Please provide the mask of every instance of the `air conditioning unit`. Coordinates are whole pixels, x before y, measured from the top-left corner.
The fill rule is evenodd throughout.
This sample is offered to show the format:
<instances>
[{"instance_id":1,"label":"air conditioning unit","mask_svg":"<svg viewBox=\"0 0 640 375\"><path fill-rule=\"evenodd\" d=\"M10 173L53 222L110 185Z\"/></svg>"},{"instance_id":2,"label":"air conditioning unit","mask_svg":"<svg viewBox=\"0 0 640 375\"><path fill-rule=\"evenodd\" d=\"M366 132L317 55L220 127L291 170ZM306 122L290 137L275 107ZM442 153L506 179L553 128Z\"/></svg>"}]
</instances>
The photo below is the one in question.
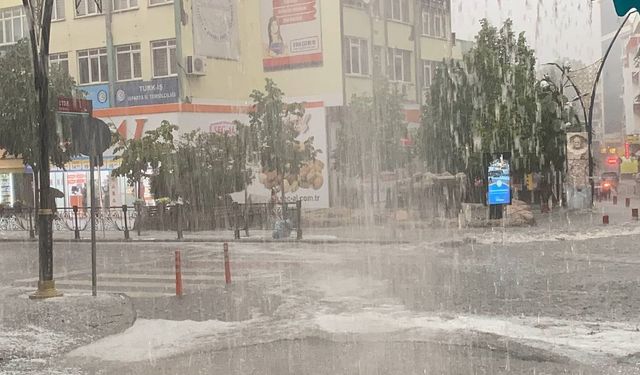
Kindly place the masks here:
<instances>
[{"instance_id":1,"label":"air conditioning unit","mask_svg":"<svg viewBox=\"0 0 640 375\"><path fill-rule=\"evenodd\" d=\"M186 56L186 71L188 75L200 76L206 74L206 58L197 56Z\"/></svg>"}]
</instances>

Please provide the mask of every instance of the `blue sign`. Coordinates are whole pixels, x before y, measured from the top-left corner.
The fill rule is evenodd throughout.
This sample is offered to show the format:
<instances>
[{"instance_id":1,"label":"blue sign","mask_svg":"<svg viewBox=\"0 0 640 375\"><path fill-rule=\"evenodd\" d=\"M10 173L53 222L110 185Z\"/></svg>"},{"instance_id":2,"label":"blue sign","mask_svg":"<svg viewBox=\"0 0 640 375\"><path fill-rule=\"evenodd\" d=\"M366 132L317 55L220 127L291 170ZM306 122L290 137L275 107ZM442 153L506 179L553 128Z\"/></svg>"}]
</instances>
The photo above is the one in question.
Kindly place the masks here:
<instances>
[{"instance_id":1,"label":"blue sign","mask_svg":"<svg viewBox=\"0 0 640 375\"><path fill-rule=\"evenodd\" d=\"M169 78L156 79L149 81L136 81L117 83L115 87L115 91L116 107L122 107L148 105L174 103L178 102L179 96L178 81L177 77L171 77Z\"/></svg>"},{"instance_id":2,"label":"blue sign","mask_svg":"<svg viewBox=\"0 0 640 375\"><path fill-rule=\"evenodd\" d=\"M511 204L511 184L509 159L506 155L500 154L497 158L493 158L490 162L488 168L488 204L491 205Z\"/></svg>"},{"instance_id":3,"label":"blue sign","mask_svg":"<svg viewBox=\"0 0 640 375\"><path fill-rule=\"evenodd\" d=\"M107 84L100 84L98 85L82 86L79 88L85 92L85 98L92 101L92 105L93 109L101 109L110 107L109 92L109 88Z\"/></svg>"}]
</instances>

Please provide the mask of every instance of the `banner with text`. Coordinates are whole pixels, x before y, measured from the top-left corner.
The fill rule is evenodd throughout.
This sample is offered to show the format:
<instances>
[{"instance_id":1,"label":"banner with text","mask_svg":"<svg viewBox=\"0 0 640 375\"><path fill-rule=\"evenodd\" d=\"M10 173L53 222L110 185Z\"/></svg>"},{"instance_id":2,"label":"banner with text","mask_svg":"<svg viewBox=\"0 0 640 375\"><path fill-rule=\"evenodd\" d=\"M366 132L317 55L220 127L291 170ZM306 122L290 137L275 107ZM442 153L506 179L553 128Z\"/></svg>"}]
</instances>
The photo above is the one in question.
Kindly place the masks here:
<instances>
[{"instance_id":1,"label":"banner with text","mask_svg":"<svg viewBox=\"0 0 640 375\"><path fill-rule=\"evenodd\" d=\"M322 30L319 5L319 0L261 0L261 22L263 53L263 67L265 71L274 71L316 66L321 66L323 62L322 41Z\"/></svg>"},{"instance_id":2,"label":"banner with text","mask_svg":"<svg viewBox=\"0 0 640 375\"><path fill-rule=\"evenodd\" d=\"M177 77L156 79L149 81L134 81L117 83L115 88L116 94L116 107L122 107L161 104L174 103L178 102L179 96L178 81Z\"/></svg>"}]
</instances>

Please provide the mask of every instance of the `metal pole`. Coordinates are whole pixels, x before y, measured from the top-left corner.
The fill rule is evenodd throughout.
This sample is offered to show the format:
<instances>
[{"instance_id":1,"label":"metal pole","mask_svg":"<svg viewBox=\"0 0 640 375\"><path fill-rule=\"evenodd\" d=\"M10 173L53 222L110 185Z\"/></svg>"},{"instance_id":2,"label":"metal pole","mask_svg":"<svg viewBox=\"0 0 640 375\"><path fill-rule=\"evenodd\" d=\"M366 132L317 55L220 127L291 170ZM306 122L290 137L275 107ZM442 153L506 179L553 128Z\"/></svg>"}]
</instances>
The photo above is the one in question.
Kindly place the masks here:
<instances>
[{"instance_id":1,"label":"metal pole","mask_svg":"<svg viewBox=\"0 0 640 375\"><path fill-rule=\"evenodd\" d=\"M73 209L74 217L74 239L79 241L80 237L78 221L78 206L76 205L74 205L72 209Z\"/></svg>"},{"instance_id":2,"label":"metal pole","mask_svg":"<svg viewBox=\"0 0 640 375\"><path fill-rule=\"evenodd\" d=\"M225 242L223 245L224 264L225 278L225 283L228 287L231 283L231 274L230 265L229 254L228 243Z\"/></svg>"},{"instance_id":3,"label":"metal pole","mask_svg":"<svg viewBox=\"0 0 640 375\"><path fill-rule=\"evenodd\" d=\"M635 10L628 13L619 27L605 53L596 75L591 94L588 118L588 143L589 165L589 174L591 189L591 205L593 208L594 183L593 168L594 170L593 162L593 158L591 146L592 146L593 120L593 110L595 102L595 97L598 83L604 67L604 65L617 38L628 20L632 14L638 12Z\"/></svg>"},{"instance_id":4,"label":"metal pole","mask_svg":"<svg viewBox=\"0 0 640 375\"><path fill-rule=\"evenodd\" d=\"M122 206L122 207L124 218L124 234L125 240L129 240L130 239L130 235L128 227L128 221L127 214L128 208L126 204Z\"/></svg>"},{"instance_id":5,"label":"metal pole","mask_svg":"<svg viewBox=\"0 0 640 375\"><path fill-rule=\"evenodd\" d=\"M183 7L182 0L173 0L174 20L174 24L176 44L176 55L178 70L177 74L178 82L178 99L179 103L183 103L183 98L182 94L184 93L183 86L185 79L185 74L183 62L182 24L182 11Z\"/></svg>"},{"instance_id":6,"label":"metal pole","mask_svg":"<svg viewBox=\"0 0 640 375\"><path fill-rule=\"evenodd\" d=\"M297 240L302 240L302 216L301 212L302 206L302 202L303 201L299 200L296 202L297 218L297 237L296 235Z\"/></svg>"},{"instance_id":7,"label":"metal pole","mask_svg":"<svg viewBox=\"0 0 640 375\"><path fill-rule=\"evenodd\" d=\"M55 289L55 282L53 278L53 250L52 227L53 218L52 201L52 196L50 192L50 170L49 161L51 130L48 101L49 101L49 84L47 62L49 51L49 44L51 17L53 4L52 0L43 1L42 19L34 20L34 8L28 0L23 0L23 5L30 21L29 26L34 73L34 84L38 97L39 147L38 169L40 176L39 182L40 204L38 212L39 248L39 273L38 290L28 297L34 299L49 298L63 295ZM39 39L36 35L35 23L42 23L42 28Z\"/></svg>"},{"instance_id":8,"label":"metal pole","mask_svg":"<svg viewBox=\"0 0 640 375\"><path fill-rule=\"evenodd\" d=\"M97 297L97 285L96 262L96 242L95 219L95 207L96 203L95 194L95 178L94 174L95 164L95 132L93 132L93 136L89 138L91 142L90 163L90 198L91 204L90 211L91 219L90 217L91 233L91 244L92 290L92 295Z\"/></svg>"},{"instance_id":9,"label":"metal pole","mask_svg":"<svg viewBox=\"0 0 640 375\"><path fill-rule=\"evenodd\" d=\"M176 207L177 221L177 239L179 240L183 239L182 218L182 204L178 203L174 206Z\"/></svg>"},{"instance_id":10,"label":"metal pole","mask_svg":"<svg viewBox=\"0 0 640 375\"><path fill-rule=\"evenodd\" d=\"M116 74L116 60L114 50L112 27L112 22L113 14L111 1L104 1L103 4L104 8L106 37L106 43L108 67L108 76L109 98L111 106L115 106L116 102L115 83L117 79Z\"/></svg>"},{"instance_id":11,"label":"metal pole","mask_svg":"<svg viewBox=\"0 0 640 375\"><path fill-rule=\"evenodd\" d=\"M31 239L35 239L35 233L33 228L32 217L32 207L28 208L29 222L29 238Z\"/></svg>"}]
</instances>

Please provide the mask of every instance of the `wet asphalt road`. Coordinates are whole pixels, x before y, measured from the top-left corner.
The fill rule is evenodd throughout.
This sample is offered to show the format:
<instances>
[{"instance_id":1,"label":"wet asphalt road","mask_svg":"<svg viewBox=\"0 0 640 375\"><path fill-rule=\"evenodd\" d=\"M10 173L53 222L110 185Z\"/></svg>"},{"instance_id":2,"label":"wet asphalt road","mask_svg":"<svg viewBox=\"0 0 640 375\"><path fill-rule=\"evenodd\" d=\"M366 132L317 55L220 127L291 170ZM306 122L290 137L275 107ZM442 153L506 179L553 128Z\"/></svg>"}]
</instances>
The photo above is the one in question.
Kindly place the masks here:
<instances>
[{"instance_id":1,"label":"wet asphalt road","mask_svg":"<svg viewBox=\"0 0 640 375\"><path fill-rule=\"evenodd\" d=\"M604 207L620 222L603 229L592 216L550 217L536 228L507 228L505 232L480 230L454 234L456 238L467 237L467 241L439 241L391 245L321 245L269 244L237 245L233 254L238 270L245 264L254 273L264 271L279 274L279 278L238 281L232 289L214 286L189 294L182 300L167 296L156 298L133 298L140 317L151 319L233 320L242 321L258 314L293 324L321 312L340 314L387 304L402 305L409 312L441 314L469 314L487 316L542 316L568 320L640 323L640 253L638 247L640 232L634 223L622 225L625 210L619 207ZM505 340L472 336L451 340L441 337L425 340L361 335L347 336L324 334L302 328L294 332L269 332L268 337L247 337L246 341L228 340L158 360L123 363L59 357L51 359L50 364L61 372L107 374L210 374L495 374L506 373L557 374L640 373L634 358L603 358L591 363L583 363L551 351L537 350ZM172 271L172 255L176 244L100 244L98 264L100 272L133 273L135 264ZM38 274L35 243L0 243L0 282L5 285ZM68 243L56 247L55 273L86 272L90 263L88 244ZM181 245L184 253L195 252L214 247L210 244ZM585 235L567 236L575 231Z\"/></svg>"}]
</instances>

